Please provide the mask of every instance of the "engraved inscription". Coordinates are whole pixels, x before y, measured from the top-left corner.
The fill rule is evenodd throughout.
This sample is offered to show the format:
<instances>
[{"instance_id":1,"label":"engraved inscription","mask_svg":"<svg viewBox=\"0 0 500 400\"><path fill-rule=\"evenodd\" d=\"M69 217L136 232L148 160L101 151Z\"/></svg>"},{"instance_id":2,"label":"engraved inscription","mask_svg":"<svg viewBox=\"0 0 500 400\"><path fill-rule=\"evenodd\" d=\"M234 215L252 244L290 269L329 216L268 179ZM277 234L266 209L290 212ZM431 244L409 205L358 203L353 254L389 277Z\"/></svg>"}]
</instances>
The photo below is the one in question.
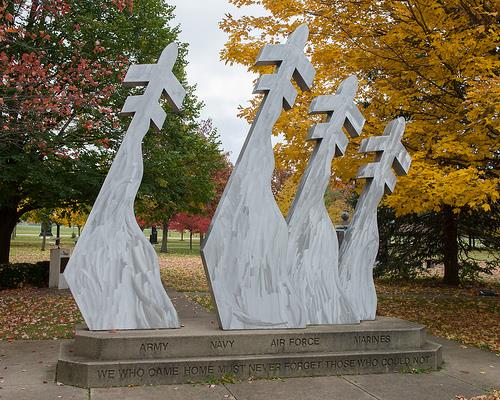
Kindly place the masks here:
<instances>
[{"instance_id":1,"label":"engraved inscription","mask_svg":"<svg viewBox=\"0 0 500 400\"><path fill-rule=\"evenodd\" d=\"M179 375L179 367L177 366L170 366L166 367L152 367L148 369L148 374L150 377L159 376L175 376Z\"/></svg>"},{"instance_id":2,"label":"engraved inscription","mask_svg":"<svg viewBox=\"0 0 500 400\"><path fill-rule=\"evenodd\" d=\"M292 337L287 339L278 337L272 339L271 343L271 347L284 347L288 345L290 347L298 347L319 346L320 344L320 337Z\"/></svg>"},{"instance_id":3,"label":"engraved inscription","mask_svg":"<svg viewBox=\"0 0 500 400\"><path fill-rule=\"evenodd\" d=\"M127 368L123 369L118 369L120 379L128 379L137 377L141 378L144 376L145 372L143 368Z\"/></svg>"},{"instance_id":4,"label":"engraved inscription","mask_svg":"<svg viewBox=\"0 0 500 400\"><path fill-rule=\"evenodd\" d=\"M114 379L115 377L115 372L117 372L113 369L99 369L101 370L97 370L98 378L101 379Z\"/></svg>"},{"instance_id":5,"label":"engraved inscription","mask_svg":"<svg viewBox=\"0 0 500 400\"><path fill-rule=\"evenodd\" d=\"M145 353L152 353L166 351L168 346L168 342L145 342L147 343L142 343L140 347L140 352Z\"/></svg>"},{"instance_id":6,"label":"engraved inscription","mask_svg":"<svg viewBox=\"0 0 500 400\"><path fill-rule=\"evenodd\" d=\"M214 340L216 341L211 341L211 348L214 349L218 349L233 348L234 342L234 340Z\"/></svg>"},{"instance_id":7,"label":"engraved inscription","mask_svg":"<svg viewBox=\"0 0 500 400\"><path fill-rule=\"evenodd\" d=\"M267 366L263 363L257 363L253 364L249 364L249 373L264 372L267 370L266 367Z\"/></svg>"},{"instance_id":8,"label":"engraved inscription","mask_svg":"<svg viewBox=\"0 0 500 400\"><path fill-rule=\"evenodd\" d=\"M325 361L326 365L327 368L340 369L355 368L356 364L356 360L352 359L340 359L336 360L327 360Z\"/></svg>"},{"instance_id":9,"label":"engraved inscription","mask_svg":"<svg viewBox=\"0 0 500 400\"><path fill-rule=\"evenodd\" d=\"M300 338L290 338L289 341L289 345L292 346L303 346L301 347L310 346L317 346L320 344L319 339L318 337L304 337Z\"/></svg>"},{"instance_id":10,"label":"engraved inscription","mask_svg":"<svg viewBox=\"0 0 500 400\"><path fill-rule=\"evenodd\" d=\"M243 374L245 370L246 365L244 364L237 364L230 366L222 365L218 366L218 370L219 374L223 375L228 373L239 374Z\"/></svg>"},{"instance_id":11,"label":"engraved inscription","mask_svg":"<svg viewBox=\"0 0 500 400\"><path fill-rule=\"evenodd\" d=\"M146 367L109 369L97 369L97 379L105 381L114 381L119 380L127 382L147 382L149 378L158 377L171 377L182 376L186 379L219 376L229 373L242 377L249 376L289 376L300 375L302 371L309 371L323 369L322 373L328 370L332 373L355 372L369 367L373 371L390 368L398 370L413 366L421 365L430 366L431 355L413 355L411 356L370 357L354 358L343 358L324 360L283 361L265 362L255 362L221 365L215 364L176 366L178 365L161 365Z\"/></svg>"},{"instance_id":12,"label":"engraved inscription","mask_svg":"<svg viewBox=\"0 0 500 400\"><path fill-rule=\"evenodd\" d=\"M374 344L385 343L389 344L391 341L391 336L389 335L356 335L355 337L354 335L354 340L355 344Z\"/></svg>"},{"instance_id":13,"label":"engraved inscription","mask_svg":"<svg viewBox=\"0 0 500 400\"><path fill-rule=\"evenodd\" d=\"M424 364L429 362L430 356L426 355L428 356L398 357L386 358L382 358L381 362L382 366L409 366L413 364L419 365L420 364Z\"/></svg>"},{"instance_id":14,"label":"engraved inscription","mask_svg":"<svg viewBox=\"0 0 500 400\"><path fill-rule=\"evenodd\" d=\"M322 362L323 361L300 361L296 362L285 362L284 366L286 371L287 369L292 371L297 370L304 370L317 369L321 368Z\"/></svg>"},{"instance_id":15,"label":"engraved inscription","mask_svg":"<svg viewBox=\"0 0 500 400\"><path fill-rule=\"evenodd\" d=\"M199 366L185 366L184 369L184 375L190 376L203 375L213 375L214 371L214 366L212 365L203 365Z\"/></svg>"},{"instance_id":16,"label":"engraved inscription","mask_svg":"<svg viewBox=\"0 0 500 400\"><path fill-rule=\"evenodd\" d=\"M359 359L357 360L357 364L359 368L373 367L377 367L379 364L379 360L375 358L371 359L370 358L368 359Z\"/></svg>"}]
</instances>

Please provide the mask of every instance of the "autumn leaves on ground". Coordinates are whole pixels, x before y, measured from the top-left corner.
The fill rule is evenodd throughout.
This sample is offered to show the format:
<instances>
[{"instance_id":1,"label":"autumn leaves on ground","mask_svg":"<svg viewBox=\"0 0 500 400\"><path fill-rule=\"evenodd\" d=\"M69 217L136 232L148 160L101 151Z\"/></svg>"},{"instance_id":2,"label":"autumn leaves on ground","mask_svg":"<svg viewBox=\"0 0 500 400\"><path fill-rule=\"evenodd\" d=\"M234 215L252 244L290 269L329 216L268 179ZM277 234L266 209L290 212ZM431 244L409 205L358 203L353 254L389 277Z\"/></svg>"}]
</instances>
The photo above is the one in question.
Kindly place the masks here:
<instances>
[{"instance_id":1,"label":"autumn leaves on ground","mask_svg":"<svg viewBox=\"0 0 500 400\"><path fill-rule=\"evenodd\" d=\"M459 288L450 288L442 285L431 279L425 281L405 282L377 281L377 290L379 298L378 314L415 321L426 325L430 334L460 341L465 346L471 345L500 353L499 302L497 297L479 296L479 290L490 289L500 292L500 283L492 281L484 284L473 284ZM74 325L83 321L76 305L68 291L60 291L49 289L23 288L21 289L0 291L0 340L71 338L74 335ZM213 309L201 260L198 255L160 255L162 281L177 291L188 292L191 298L209 309ZM28 256L19 254L24 259Z\"/></svg>"}]
</instances>

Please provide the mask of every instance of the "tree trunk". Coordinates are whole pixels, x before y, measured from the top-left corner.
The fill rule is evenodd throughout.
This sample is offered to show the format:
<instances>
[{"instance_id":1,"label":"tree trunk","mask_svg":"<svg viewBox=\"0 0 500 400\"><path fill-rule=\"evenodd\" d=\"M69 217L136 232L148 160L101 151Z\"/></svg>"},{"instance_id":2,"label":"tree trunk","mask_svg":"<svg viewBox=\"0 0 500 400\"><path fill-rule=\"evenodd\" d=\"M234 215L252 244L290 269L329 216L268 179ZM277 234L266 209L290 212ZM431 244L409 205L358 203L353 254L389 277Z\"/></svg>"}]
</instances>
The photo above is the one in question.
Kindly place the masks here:
<instances>
[{"instance_id":1,"label":"tree trunk","mask_svg":"<svg viewBox=\"0 0 500 400\"><path fill-rule=\"evenodd\" d=\"M179 240L184 241L184 230L182 229L180 233L181 233L181 239Z\"/></svg>"},{"instance_id":2,"label":"tree trunk","mask_svg":"<svg viewBox=\"0 0 500 400\"><path fill-rule=\"evenodd\" d=\"M46 231L43 231L42 236L42 240L41 251L45 251L46 247Z\"/></svg>"},{"instance_id":3,"label":"tree trunk","mask_svg":"<svg viewBox=\"0 0 500 400\"><path fill-rule=\"evenodd\" d=\"M459 278L458 251L458 240L457 217L450 206L445 206L443 213L443 235L444 269L445 267L444 276L444 282L451 285L457 285L460 283Z\"/></svg>"},{"instance_id":4,"label":"tree trunk","mask_svg":"<svg viewBox=\"0 0 500 400\"><path fill-rule=\"evenodd\" d=\"M204 237L204 235L201 231L199 235L200 239L200 246L202 245Z\"/></svg>"},{"instance_id":5,"label":"tree trunk","mask_svg":"<svg viewBox=\"0 0 500 400\"><path fill-rule=\"evenodd\" d=\"M190 235L189 242L190 250L194 249L193 248L192 244L193 240L193 233L191 229L190 231Z\"/></svg>"},{"instance_id":6,"label":"tree trunk","mask_svg":"<svg viewBox=\"0 0 500 400\"><path fill-rule=\"evenodd\" d=\"M169 220L164 220L162 224L162 239L160 252L163 253L167 253L168 251L168 228Z\"/></svg>"},{"instance_id":7,"label":"tree trunk","mask_svg":"<svg viewBox=\"0 0 500 400\"><path fill-rule=\"evenodd\" d=\"M44 221L42 219L41 226L41 236L42 238L41 251L45 251L46 247L46 237L48 236L47 233L49 230L49 226L50 222ZM50 224L50 230L50 232L52 228L51 226Z\"/></svg>"},{"instance_id":8,"label":"tree trunk","mask_svg":"<svg viewBox=\"0 0 500 400\"><path fill-rule=\"evenodd\" d=\"M3 221L0 224L0 264L5 264L9 262L10 249L11 237L12 232L16 225L18 220L17 209L15 208L8 208L0 208L0 221Z\"/></svg>"}]
</instances>

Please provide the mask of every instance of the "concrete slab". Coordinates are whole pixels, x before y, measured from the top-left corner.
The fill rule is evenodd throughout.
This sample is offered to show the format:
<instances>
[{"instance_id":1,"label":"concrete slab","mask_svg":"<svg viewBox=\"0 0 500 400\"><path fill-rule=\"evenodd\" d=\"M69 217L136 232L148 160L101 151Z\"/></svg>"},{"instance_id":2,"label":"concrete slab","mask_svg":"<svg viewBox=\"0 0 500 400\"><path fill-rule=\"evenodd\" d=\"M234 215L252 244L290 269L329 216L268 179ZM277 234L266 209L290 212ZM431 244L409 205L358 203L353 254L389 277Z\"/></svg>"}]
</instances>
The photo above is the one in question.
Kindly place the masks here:
<instances>
[{"instance_id":1,"label":"concrete slab","mask_svg":"<svg viewBox=\"0 0 500 400\"><path fill-rule=\"evenodd\" d=\"M437 369L441 363L440 345L428 343L420 349L404 350L392 350L328 353L255 355L222 357L196 357L180 359L134 360L95 361L74 356L63 348L57 365L57 380L66 384L89 388L144 385L177 384L195 382L205 382L211 379L230 375L239 379L281 377L294 377L357 374L364 373L384 373L405 371L412 368L429 369Z\"/></svg>"},{"instance_id":2,"label":"concrete slab","mask_svg":"<svg viewBox=\"0 0 500 400\"><path fill-rule=\"evenodd\" d=\"M468 398L475 395L485 394L484 391L467 383L461 381L442 372L430 372L432 373L410 374L395 374L352 376L344 377L344 379L369 393L377 399L388 400L400 400L403 398L406 400L454 400L456 395L462 395Z\"/></svg>"},{"instance_id":3,"label":"concrete slab","mask_svg":"<svg viewBox=\"0 0 500 400\"><path fill-rule=\"evenodd\" d=\"M88 400L89 390L55 384L55 368L58 356L58 349L63 341L48 341L30 341L0 342L0 400L56 400L63 399Z\"/></svg>"},{"instance_id":4,"label":"concrete slab","mask_svg":"<svg viewBox=\"0 0 500 400\"><path fill-rule=\"evenodd\" d=\"M260 400L264 399L281 400L301 400L308 399L343 400L372 400L376 398L361 389L353 385L346 381L341 377L317 377L313 378L298 378L282 380L264 380L245 382L236 384L226 385L228 389L234 396L238 400Z\"/></svg>"},{"instance_id":5,"label":"concrete slab","mask_svg":"<svg viewBox=\"0 0 500 400\"><path fill-rule=\"evenodd\" d=\"M274 329L223 331L215 325L215 314L201 310L183 294L172 292L170 295L183 319L184 326L178 329L117 331L90 331L85 328L77 328L75 340L62 346L57 369L57 380L66 384L89 388L189 383L202 382L229 374L238 379L280 377L319 376L349 374L399 372L410 368L437 369L441 364L441 346L427 341L425 327L419 324L394 318L382 317L356 324L310 326L303 329Z\"/></svg>"},{"instance_id":6,"label":"concrete slab","mask_svg":"<svg viewBox=\"0 0 500 400\"><path fill-rule=\"evenodd\" d=\"M441 338L433 337L430 339L442 345L445 356L445 362L443 365L443 372L449 375L480 388L487 390L496 389L500 389L500 355L494 353L469 346L465 346L453 341L448 340Z\"/></svg>"},{"instance_id":7,"label":"concrete slab","mask_svg":"<svg viewBox=\"0 0 500 400\"><path fill-rule=\"evenodd\" d=\"M0 369L0 386L4 387L13 386L21 386L37 384L42 384L45 382L53 383L55 375L55 361L51 361L47 363L33 364L18 364L5 366Z\"/></svg>"},{"instance_id":8,"label":"concrete slab","mask_svg":"<svg viewBox=\"0 0 500 400\"><path fill-rule=\"evenodd\" d=\"M223 385L182 385L172 386L155 386L141 387L121 388L99 389L91 389L91 399L94 400L156 400L160 399L177 400L196 400L200 399L207 400L235 400Z\"/></svg>"},{"instance_id":9,"label":"concrete slab","mask_svg":"<svg viewBox=\"0 0 500 400\"><path fill-rule=\"evenodd\" d=\"M42 385L9 386L0 388L0 400L89 400L89 393L88 389L83 389L67 386L58 386L52 382Z\"/></svg>"},{"instance_id":10,"label":"concrete slab","mask_svg":"<svg viewBox=\"0 0 500 400\"><path fill-rule=\"evenodd\" d=\"M35 363L53 361L57 361L58 353L61 343L67 342L62 340L48 340L44 341L16 341L10 342L0 341L0 370L2 366L27 363Z\"/></svg>"},{"instance_id":11,"label":"concrete slab","mask_svg":"<svg viewBox=\"0 0 500 400\"><path fill-rule=\"evenodd\" d=\"M237 400L269 399L278 400L312 399L325 400L364 400L368 399L389 400L395 399L422 400L452 400L457 393L468 397L482 393L492 387L500 388L500 357L488 351L461 345L457 342L432 337L429 339L442 345L445 361L444 368L439 372L412 375L404 374L373 375L340 377L336 376L308 378L288 378L284 380L264 380L240 383L212 388L207 385L189 385L151 386L128 388L95 389L91 391L67 386L58 386L55 382L55 368L60 344L68 341L16 341L12 343L0 342L0 400L57 400L61 399L110 400L197 399L228 399L233 400L232 393ZM183 298L181 302L184 315L209 320L212 316Z\"/></svg>"},{"instance_id":12,"label":"concrete slab","mask_svg":"<svg viewBox=\"0 0 500 400\"><path fill-rule=\"evenodd\" d=\"M92 360L132 360L241 355L315 353L375 350L401 350L421 348L426 342L425 326L395 318L379 317L373 321L364 321L359 324L331 325L311 326L303 329L228 331L223 331L217 328L204 317L195 317L184 320L185 326L180 329L117 331L92 331L77 327L75 340L72 345L73 355L87 357Z\"/></svg>"}]
</instances>

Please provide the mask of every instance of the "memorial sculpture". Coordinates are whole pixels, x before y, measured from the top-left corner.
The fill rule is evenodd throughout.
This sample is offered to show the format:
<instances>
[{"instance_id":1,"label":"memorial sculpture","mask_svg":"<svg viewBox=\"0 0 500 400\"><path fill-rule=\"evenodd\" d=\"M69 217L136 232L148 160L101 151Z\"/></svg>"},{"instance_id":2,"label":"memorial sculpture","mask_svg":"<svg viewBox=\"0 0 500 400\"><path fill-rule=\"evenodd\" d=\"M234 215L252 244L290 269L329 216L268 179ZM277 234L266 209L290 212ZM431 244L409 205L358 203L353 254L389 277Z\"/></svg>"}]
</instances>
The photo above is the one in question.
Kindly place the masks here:
<instances>
[{"instance_id":1,"label":"memorial sculpture","mask_svg":"<svg viewBox=\"0 0 500 400\"><path fill-rule=\"evenodd\" d=\"M264 94L261 105L217 209L202 250L203 260L218 313L220 330L211 314L195 306L183 308L183 329L155 329L180 327L177 315L161 284L156 254L135 221L132 206L142 177L141 141L151 125L160 130L166 116L158 101L162 93L176 111L180 108L185 92L171 72L178 50L173 43L166 47L156 65L131 65L123 83L130 86L146 86L143 96L129 96L123 108L123 114L132 114L133 118L65 272L65 276L89 328L77 327L74 340L62 343L56 374L57 382L84 387L174 384L232 378L238 379L401 372L413 369L437 369L441 364L441 345L426 340L425 326L389 317L375 317L376 300L372 272L378 247L377 206L386 191L394 190L397 175L407 173L411 160L401 142L405 126L402 117L390 122L382 135L362 140L361 153L375 153L375 160L359 170L357 177L366 180L351 223L340 245L322 199L330 179L332 158L345 153L349 138L360 135L365 119L353 101L359 84L353 75L343 81L335 94L316 97L310 105L310 112L326 114L326 119L310 129L308 138L316 143L287 219L282 216L271 192L271 180L274 167L271 131L282 110L293 107L296 93L292 78L301 90L309 90L315 71L302 52L309 32L303 24L282 44L265 46L258 57L257 64L278 66L275 73L262 76L254 91Z\"/></svg>"},{"instance_id":2,"label":"memorial sculpture","mask_svg":"<svg viewBox=\"0 0 500 400\"><path fill-rule=\"evenodd\" d=\"M402 118L392 121L381 136L363 140L359 151L377 153L376 161L362 168L357 177L366 181L351 224L339 249L337 236L324 204L324 194L330 180L332 157L343 155L349 142L344 130L352 137L360 136L365 120L354 101L358 85L356 76L347 77L334 95L317 96L311 103L310 112L327 114L325 122L316 124L310 131L308 139L317 142L286 220L280 212L271 190L274 157L271 140L272 130L282 111L293 107L297 94L292 79L302 91L311 89L315 70L304 54L308 33L307 25L300 25L289 37L286 44L265 45L257 58L257 65L273 65L277 67L274 73L262 75L253 92L264 94L261 105L221 199L202 247L202 257L222 329L258 329L303 328L309 325L356 323L375 318L376 298L372 272L378 249L377 207L385 192L394 190L396 177L392 170L401 175L408 171L411 160L401 141L405 125ZM150 126L160 130L167 115L158 102L162 94L176 112L181 108L185 91L172 73L177 54L177 45L169 44L156 64L132 65L123 80L128 87L145 86L144 95L128 96L122 111L122 115L134 115L64 274L90 330L176 328L180 326L177 314L161 283L156 253L136 223L133 210L134 200L141 181L143 168L141 143Z\"/></svg>"},{"instance_id":3,"label":"memorial sculpture","mask_svg":"<svg viewBox=\"0 0 500 400\"><path fill-rule=\"evenodd\" d=\"M377 221L377 207L385 192L393 192L397 181L393 170L399 175L404 175L408 172L411 162L411 158L401 142L405 127L405 119L401 117L390 122L387 126L382 136L368 138L363 140L360 147L361 153L376 152L376 161L361 167L357 175L358 179L366 178L366 183L358 200L352 221L348 228L341 246L339 260L340 281L345 293L357 316L362 320L371 320L375 319L377 300L372 271L375 263L379 245L379 237Z\"/></svg>"},{"instance_id":4,"label":"memorial sculpture","mask_svg":"<svg viewBox=\"0 0 500 400\"><path fill-rule=\"evenodd\" d=\"M137 224L134 214L134 201L143 175L142 140L151 126L160 130L167 115L158 102L159 98L163 95L175 111L181 109L185 91L171 71L177 57L177 44L170 44L165 48L156 64L132 65L123 80L127 87L146 86L142 95L128 97L122 110L123 115L134 115L93 207L64 274L89 330L175 328L180 326L176 311L164 289L160 279L158 259L155 251Z\"/></svg>"},{"instance_id":5,"label":"memorial sculpture","mask_svg":"<svg viewBox=\"0 0 500 400\"><path fill-rule=\"evenodd\" d=\"M308 27L302 24L290 36L285 44L265 45L257 58L257 65L279 65L275 74L264 74L256 83L254 93L263 93L264 97L258 113L251 127L238 159L219 204L202 249L202 256L218 312L220 325L224 329L244 329L305 327L305 322L297 323L292 316L301 305L296 296L296 290L291 282L286 263L288 232L287 224L276 203L271 190L271 181L275 163L271 140L272 129L283 109L288 109L293 106L297 93L290 80L294 80L301 90L310 90L315 71L303 52L308 36Z\"/></svg>"},{"instance_id":6,"label":"memorial sculpture","mask_svg":"<svg viewBox=\"0 0 500 400\"><path fill-rule=\"evenodd\" d=\"M305 25L301 25L294 31L285 44L265 46L257 58L257 65L278 65L276 73L261 76L256 85L254 93L266 93L213 219L202 248L202 255L222 329L297 328L312 324L343 324L375 319L376 297L372 272L378 249L377 207L383 196L385 188L394 189L396 178L391 168L401 175L408 171L411 160L400 141L404 131L404 120L400 118L391 122L383 136L363 140L360 152L376 152L378 161L363 168L357 177L368 179L340 250L335 230L326 210L323 197L331 175L331 159L344 153L348 143L343 128L353 137L360 135L364 122L364 117L353 102L357 87L357 80L353 75L344 81L335 95L316 97L311 104L311 113L326 113L328 120L315 126L307 138L317 142L285 223L271 192L271 183L274 161L270 139L272 128L283 108L288 109L293 106L296 91L289 81L292 77L303 91L310 88L315 71L302 53L309 33Z\"/></svg>"},{"instance_id":7,"label":"memorial sculpture","mask_svg":"<svg viewBox=\"0 0 500 400\"><path fill-rule=\"evenodd\" d=\"M351 137L357 137L361 132L364 122L364 118L353 101L358 85L356 76L350 76L340 86L335 95L316 97L311 104L310 113L327 113L328 121L317 124L310 130L308 140L314 140L316 144L287 217L289 233L287 258L293 282L297 282L300 297L307 317L306 324L324 324L357 323L359 319L341 288L338 271L338 243L336 230L328 215L323 197L331 179L331 162L334 155L340 156L344 154L349 141L341 128L345 128Z\"/></svg>"}]
</instances>

